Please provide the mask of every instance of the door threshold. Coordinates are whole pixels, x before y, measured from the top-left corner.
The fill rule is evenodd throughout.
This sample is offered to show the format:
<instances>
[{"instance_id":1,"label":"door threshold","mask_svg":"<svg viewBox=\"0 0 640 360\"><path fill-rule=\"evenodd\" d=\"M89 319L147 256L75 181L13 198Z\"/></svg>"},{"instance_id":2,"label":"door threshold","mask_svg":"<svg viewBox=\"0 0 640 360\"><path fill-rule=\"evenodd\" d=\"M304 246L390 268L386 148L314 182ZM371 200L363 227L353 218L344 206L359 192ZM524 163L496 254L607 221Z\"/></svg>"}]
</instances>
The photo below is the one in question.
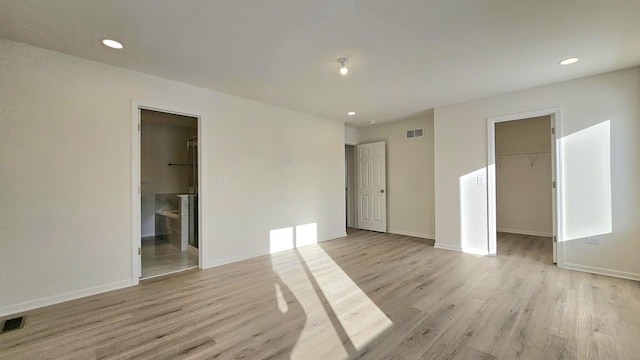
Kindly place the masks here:
<instances>
[{"instance_id":1,"label":"door threshold","mask_svg":"<svg viewBox=\"0 0 640 360\"><path fill-rule=\"evenodd\" d=\"M156 278L172 275L186 271L191 270L199 269L199 266L191 266L193 267L189 267L160 274L153 275L145 277L140 277L139 280L142 281L153 279L158 279Z\"/></svg>"}]
</instances>

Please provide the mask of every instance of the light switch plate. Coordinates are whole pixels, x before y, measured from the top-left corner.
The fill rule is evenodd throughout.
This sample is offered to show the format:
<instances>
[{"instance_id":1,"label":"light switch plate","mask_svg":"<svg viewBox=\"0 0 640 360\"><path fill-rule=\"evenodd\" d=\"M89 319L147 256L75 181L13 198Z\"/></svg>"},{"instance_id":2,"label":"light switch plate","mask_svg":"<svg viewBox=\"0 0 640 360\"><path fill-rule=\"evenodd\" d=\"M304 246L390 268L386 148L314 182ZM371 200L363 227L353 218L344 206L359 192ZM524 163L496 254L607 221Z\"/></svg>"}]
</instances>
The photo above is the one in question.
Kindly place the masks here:
<instances>
[{"instance_id":1,"label":"light switch plate","mask_svg":"<svg viewBox=\"0 0 640 360\"><path fill-rule=\"evenodd\" d=\"M586 240L587 244L596 245L600 245L601 243L601 239L596 237L587 237Z\"/></svg>"}]
</instances>

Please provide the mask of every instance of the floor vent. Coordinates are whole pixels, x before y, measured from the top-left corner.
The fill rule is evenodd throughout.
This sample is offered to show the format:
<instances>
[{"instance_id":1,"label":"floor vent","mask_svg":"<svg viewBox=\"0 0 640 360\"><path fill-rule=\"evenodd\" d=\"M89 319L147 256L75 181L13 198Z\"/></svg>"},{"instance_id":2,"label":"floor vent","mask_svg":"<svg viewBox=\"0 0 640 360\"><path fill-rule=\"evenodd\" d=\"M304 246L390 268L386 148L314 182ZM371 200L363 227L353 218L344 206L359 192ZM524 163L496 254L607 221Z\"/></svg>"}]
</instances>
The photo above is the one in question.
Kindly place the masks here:
<instances>
[{"instance_id":1,"label":"floor vent","mask_svg":"<svg viewBox=\"0 0 640 360\"><path fill-rule=\"evenodd\" d=\"M9 319L5 321L3 328L2 326L2 331L0 331L0 334L19 329L23 327L24 323L24 317L19 317L17 318Z\"/></svg>"}]
</instances>

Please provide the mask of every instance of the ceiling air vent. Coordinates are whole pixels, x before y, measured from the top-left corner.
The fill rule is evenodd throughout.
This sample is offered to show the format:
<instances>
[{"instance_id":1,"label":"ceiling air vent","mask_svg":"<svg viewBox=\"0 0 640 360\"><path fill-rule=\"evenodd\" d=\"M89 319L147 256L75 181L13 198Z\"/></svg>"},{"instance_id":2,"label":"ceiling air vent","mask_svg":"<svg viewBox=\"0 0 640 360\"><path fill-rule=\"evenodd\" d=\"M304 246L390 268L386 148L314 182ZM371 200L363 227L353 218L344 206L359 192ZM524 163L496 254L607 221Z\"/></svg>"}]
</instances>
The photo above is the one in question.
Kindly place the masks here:
<instances>
[{"instance_id":1,"label":"ceiling air vent","mask_svg":"<svg viewBox=\"0 0 640 360\"><path fill-rule=\"evenodd\" d=\"M420 129L407 130L406 134L406 138L409 139L418 137L422 137L424 136L424 132L422 128L418 128Z\"/></svg>"}]
</instances>

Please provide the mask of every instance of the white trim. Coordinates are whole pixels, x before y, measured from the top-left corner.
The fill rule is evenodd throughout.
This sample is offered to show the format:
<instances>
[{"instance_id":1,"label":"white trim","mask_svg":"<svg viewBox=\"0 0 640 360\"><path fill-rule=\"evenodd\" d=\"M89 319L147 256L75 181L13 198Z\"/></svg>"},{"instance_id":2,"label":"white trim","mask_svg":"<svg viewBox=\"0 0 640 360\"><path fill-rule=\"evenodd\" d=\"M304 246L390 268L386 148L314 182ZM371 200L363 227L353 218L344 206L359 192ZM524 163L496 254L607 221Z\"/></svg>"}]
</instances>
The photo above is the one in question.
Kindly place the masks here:
<instances>
[{"instance_id":1,"label":"white trim","mask_svg":"<svg viewBox=\"0 0 640 360\"><path fill-rule=\"evenodd\" d=\"M640 273L634 273L616 270L596 267L582 265L570 263L565 262L563 266L558 266L564 269L572 270L590 273L608 276L639 281L640 281Z\"/></svg>"},{"instance_id":2,"label":"white trim","mask_svg":"<svg viewBox=\"0 0 640 360\"><path fill-rule=\"evenodd\" d=\"M497 228L498 233L499 232L515 234L528 235L535 236L548 237L552 237L554 233L543 232L528 230L511 229L505 228Z\"/></svg>"},{"instance_id":3,"label":"white trim","mask_svg":"<svg viewBox=\"0 0 640 360\"><path fill-rule=\"evenodd\" d=\"M246 260L265 255L269 255L269 252L260 251L258 252L253 252L240 255L215 260L202 264L202 269L207 269L211 268L225 265L241 261Z\"/></svg>"},{"instance_id":4,"label":"white trim","mask_svg":"<svg viewBox=\"0 0 640 360\"><path fill-rule=\"evenodd\" d=\"M342 232L342 233L331 235L321 240L318 240L318 244L320 242L328 241L341 238L346 237L348 236L346 232Z\"/></svg>"},{"instance_id":5,"label":"white trim","mask_svg":"<svg viewBox=\"0 0 640 360\"><path fill-rule=\"evenodd\" d=\"M131 285L138 285L141 274L141 259L137 252L138 248L141 247L141 210L140 194L138 194L137 189L141 182L140 166L141 140L137 125L141 123L140 114L140 109L144 109L180 115L197 118L198 154L198 212L200 220L205 218L203 210L203 201L206 197L207 187L202 185L206 182L207 169L209 165L206 151L207 143L205 127L207 122L204 114L200 112L169 106L144 102L132 99L131 103L132 143L132 237L132 246ZM199 268L204 269L203 264L207 263L206 254L209 238L205 221L198 221L199 245Z\"/></svg>"},{"instance_id":6,"label":"white trim","mask_svg":"<svg viewBox=\"0 0 640 360\"><path fill-rule=\"evenodd\" d=\"M70 292L29 301L0 308L0 317L19 313L31 310L61 303L85 297L133 286L132 285L129 279L108 284Z\"/></svg>"},{"instance_id":7,"label":"white trim","mask_svg":"<svg viewBox=\"0 0 640 360\"><path fill-rule=\"evenodd\" d=\"M151 279L164 276L178 273L195 269L199 269L200 268L196 266L192 266L194 267L182 268L177 270L171 271L164 273L154 275L143 278L140 279L140 281L148 280Z\"/></svg>"},{"instance_id":8,"label":"white trim","mask_svg":"<svg viewBox=\"0 0 640 360\"><path fill-rule=\"evenodd\" d=\"M469 248L463 247L462 250L463 253L475 255L486 256L490 255L487 249L483 249Z\"/></svg>"},{"instance_id":9,"label":"white trim","mask_svg":"<svg viewBox=\"0 0 640 360\"><path fill-rule=\"evenodd\" d=\"M497 238L496 234L497 230L496 213L496 188L495 149L495 124L501 122L539 117L544 116L551 116L554 124L556 138L555 149L555 161L556 189L555 214L556 233L558 245L562 240L564 225L562 221L563 203L562 188L563 182L562 171L562 158L561 135L562 111L561 106L543 109L512 114L501 115L487 118L487 203L488 253L494 256L497 252ZM561 267L564 262L564 250L562 246L557 246L558 256L558 266Z\"/></svg>"},{"instance_id":10,"label":"white trim","mask_svg":"<svg viewBox=\"0 0 640 360\"><path fill-rule=\"evenodd\" d=\"M131 251L132 260L131 265L131 285L138 285L141 274L141 266L140 255L138 255L138 249L141 248L141 193L138 193L138 189L141 184L141 128L138 130L141 125L140 113L139 108L139 103L132 99L131 106L131 128L132 138L131 171L132 175L131 180L131 194L132 198L131 203L132 216Z\"/></svg>"},{"instance_id":11,"label":"white trim","mask_svg":"<svg viewBox=\"0 0 640 360\"><path fill-rule=\"evenodd\" d=\"M487 250L483 249L469 248L464 248L462 247L445 244L441 244L436 242L434 246L434 248L438 249L456 251L468 254L475 255L486 256L490 255Z\"/></svg>"},{"instance_id":12,"label":"white trim","mask_svg":"<svg viewBox=\"0 0 640 360\"><path fill-rule=\"evenodd\" d=\"M434 245L434 248L439 249L446 250L457 251L462 252L462 247L458 246L451 245L447 244L444 244L436 242Z\"/></svg>"},{"instance_id":13,"label":"white trim","mask_svg":"<svg viewBox=\"0 0 640 360\"><path fill-rule=\"evenodd\" d=\"M225 265L266 255L270 255L270 252L260 251L256 251L248 253L215 260L203 264L202 269L207 269L220 266ZM347 236L346 232L333 235L321 240L318 240L317 243L342 238ZM306 246L310 246L315 244L303 245L295 248L302 248ZM294 249L288 249L282 251L289 251Z\"/></svg>"},{"instance_id":14,"label":"white trim","mask_svg":"<svg viewBox=\"0 0 640 360\"><path fill-rule=\"evenodd\" d=\"M409 236L428 239L433 240L435 239L435 235L414 232L408 231L398 230L392 229L388 229L387 232L389 233L401 235Z\"/></svg>"}]
</instances>

